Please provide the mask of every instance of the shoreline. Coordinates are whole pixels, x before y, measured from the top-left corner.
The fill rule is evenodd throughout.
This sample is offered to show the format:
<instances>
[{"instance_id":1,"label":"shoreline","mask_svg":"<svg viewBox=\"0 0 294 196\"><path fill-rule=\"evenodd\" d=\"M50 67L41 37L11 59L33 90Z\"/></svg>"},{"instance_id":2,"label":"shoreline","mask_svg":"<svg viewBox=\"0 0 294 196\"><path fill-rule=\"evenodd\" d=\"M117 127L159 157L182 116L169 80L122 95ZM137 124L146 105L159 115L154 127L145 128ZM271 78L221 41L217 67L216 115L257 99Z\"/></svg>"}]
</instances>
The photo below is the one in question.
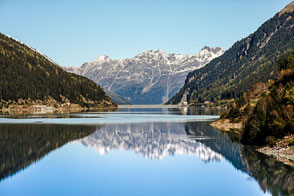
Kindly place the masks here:
<instances>
[{"instance_id":1,"label":"shoreline","mask_svg":"<svg viewBox=\"0 0 294 196\"><path fill-rule=\"evenodd\" d=\"M285 136L285 137L277 141L275 145L273 146L265 146L257 149L257 151L273 157L282 162L293 167L294 167L294 135L288 135L290 136Z\"/></svg>"},{"instance_id":2,"label":"shoreline","mask_svg":"<svg viewBox=\"0 0 294 196\"><path fill-rule=\"evenodd\" d=\"M286 136L283 138L276 141L275 145L271 146L268 145L266 146L259 147L255 150L259 152L275 158L277 160L283 163L292 167L294 167L294 134L292 135ZM228 133L229 137L237 132L240 134L243 132L244 126L242 122L238 123L233 123L228 119L219 119L219 120L212 122L210 125L222 132Z\"/></svg>"},{"instance_id":3,"label":"shoreline","mask_svg":"<svg viewBox=\"0 0 294 196\"><path fill-rule=\"evenodd\" d=\"M101 105L97 107L88 107L90 108L84 107L79 106L81 105L75 104L70 104L68 105L56 107L45 105L32 105L28 106L20 105L15 105L11 106L8 108L0 108L0 115L2 112L2 115L9 114L13 115L32 114L44 114L63 113L80 112L84 111L107 110L114 110L118 108L113 105L105 107L104 105Z\"/></svg>"}]
</instances>

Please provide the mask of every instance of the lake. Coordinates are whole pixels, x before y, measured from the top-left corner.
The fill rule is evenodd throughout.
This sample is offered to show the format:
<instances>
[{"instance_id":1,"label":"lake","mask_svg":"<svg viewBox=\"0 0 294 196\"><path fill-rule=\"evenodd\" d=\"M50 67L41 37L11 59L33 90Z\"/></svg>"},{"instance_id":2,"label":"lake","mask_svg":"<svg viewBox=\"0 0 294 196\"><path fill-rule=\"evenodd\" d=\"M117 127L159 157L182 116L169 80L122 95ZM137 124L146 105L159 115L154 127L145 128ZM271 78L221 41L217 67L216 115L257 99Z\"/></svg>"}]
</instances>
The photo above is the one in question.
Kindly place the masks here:
<instances>
[{"instance_id":1,"label":"lake","mask_svg":"<svg viewBox=\"0 0 294 196\"><path fill-rule=\"evenodd\" d=\"M0 195L110 195L245 195L294 195L294 169L266 155L256 152L253 147L242 146L211 126L211 122L219 118L220 111L206 108L185 109L171 108L120 108L116 111L108 112L87 112L64 114L0 115Z\"/></svg>"}]
</instances>

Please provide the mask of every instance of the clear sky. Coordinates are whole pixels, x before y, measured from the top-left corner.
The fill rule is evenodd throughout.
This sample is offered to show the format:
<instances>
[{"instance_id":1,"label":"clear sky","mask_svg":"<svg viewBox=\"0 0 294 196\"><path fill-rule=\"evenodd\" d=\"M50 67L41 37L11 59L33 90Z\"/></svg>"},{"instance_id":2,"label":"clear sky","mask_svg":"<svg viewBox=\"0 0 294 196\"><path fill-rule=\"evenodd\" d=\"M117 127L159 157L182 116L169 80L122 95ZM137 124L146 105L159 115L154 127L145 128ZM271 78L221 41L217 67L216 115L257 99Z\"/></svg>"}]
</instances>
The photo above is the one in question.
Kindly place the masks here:
<instances>
[{"instance_id":1,"label":"clear sky","mask_svg":"<svg viewBox=\"0 0 294 196\"><path fill-rule=\"evenodd\" d=\"M227 50L235 42L255 31L259 26L292 1L289 0L172 0L66 0L0 0L0 31L21 40L44 53L62 66L67 65L80 65L97 57L104 54L114 59L123 58L130 58L144 51L154 49L161 49L168 53L191 54L198 52L205 45L214 47L219 46Z\"/></svg>"}]
</instances>

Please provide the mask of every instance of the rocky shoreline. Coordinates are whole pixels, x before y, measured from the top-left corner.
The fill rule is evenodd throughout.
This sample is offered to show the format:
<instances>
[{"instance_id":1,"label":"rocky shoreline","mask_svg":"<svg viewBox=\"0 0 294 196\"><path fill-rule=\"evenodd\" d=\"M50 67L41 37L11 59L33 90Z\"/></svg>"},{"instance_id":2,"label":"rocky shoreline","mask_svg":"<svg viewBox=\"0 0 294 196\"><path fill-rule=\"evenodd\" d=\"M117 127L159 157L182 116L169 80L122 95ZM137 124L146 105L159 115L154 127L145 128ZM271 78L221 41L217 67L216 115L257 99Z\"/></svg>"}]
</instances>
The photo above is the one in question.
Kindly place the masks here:
<instances>
[{"instance_id":1,"label":"rocky shoreline","mask_svg":"<svg viewBox=\"0 0 294 196\"><path fill-rule=\"evenodd\" d=\"M293 166L294 166L294 135L288 135L290 136L286 136L282 139L278 140L274 146L266 146L258 149L258 151L267 155L275 157L278 160L288 165Z\"/></svg>"}]
</instances>

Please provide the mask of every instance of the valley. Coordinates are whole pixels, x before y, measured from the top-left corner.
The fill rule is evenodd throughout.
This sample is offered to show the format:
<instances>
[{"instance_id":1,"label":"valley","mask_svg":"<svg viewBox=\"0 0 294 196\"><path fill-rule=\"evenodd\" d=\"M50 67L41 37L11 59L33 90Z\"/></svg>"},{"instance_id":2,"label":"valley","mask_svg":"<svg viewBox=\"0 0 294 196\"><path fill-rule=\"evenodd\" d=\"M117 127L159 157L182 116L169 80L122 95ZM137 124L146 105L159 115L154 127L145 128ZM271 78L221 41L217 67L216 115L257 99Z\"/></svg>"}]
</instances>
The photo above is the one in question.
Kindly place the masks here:
<instances>
[{"instance_id":1,"label":"valley","mask_svg":"<svg viewBox=\"0 0 294 196\"><path fill-rule=\"evenodd\" d=\"M216 1L212 3L205 1L119 1L115 2L105 1L29 1L17 2L3 0L0 4L0 16L4 18L0 35L0 195L184 195L271 195L275 196L294 195L294 0L277 1L273 0L251 2L247 1Z\"/></svg>"}]
</instances>

